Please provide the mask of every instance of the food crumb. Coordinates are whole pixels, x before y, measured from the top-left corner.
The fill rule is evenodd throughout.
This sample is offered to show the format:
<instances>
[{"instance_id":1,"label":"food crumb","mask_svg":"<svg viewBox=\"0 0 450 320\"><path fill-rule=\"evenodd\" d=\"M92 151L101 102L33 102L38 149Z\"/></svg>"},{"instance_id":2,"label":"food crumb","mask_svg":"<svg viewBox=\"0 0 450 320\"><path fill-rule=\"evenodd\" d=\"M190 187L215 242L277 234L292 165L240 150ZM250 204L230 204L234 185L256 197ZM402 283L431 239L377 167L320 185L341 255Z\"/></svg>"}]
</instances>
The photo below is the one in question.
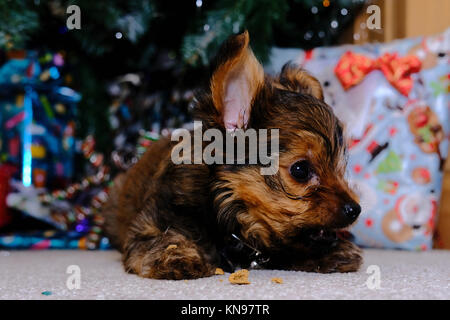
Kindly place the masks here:
<instances>
[{"instance_id":1,"label":"food crumb","mask_svg":"<svg viewBox=\"0 0 450 320\"><path fill-rule=\"evenodd\" d=\"M220 282L223 282L223 279L219 279Z\"/></svg>"},{"instance_id":2,"label":"food crumb","mask_svg":"<svg viewBox=\"0 0 450 320\"><path fill-rule=\"evenodd\" d=\"M250 284L250 282L248 280L249 271L246 269L242 269L232 273L229 277L229 282L233 284L240 284L238 285Z\"/></svg>"},{"instance_id":3,"label":"food crumb","mask_svg":"<svg viewBox=\"0 0 450 320\"><path fill-rule=\"evenodd\" d=\"M224 275L224 273L223 269L219 268L216 268L215 273L215 275Z\"/></svg>"},{"instance_id":4,"label":"food crumb","mask_svg":"<svg viewBox=\"0 0 450 320\"><path fill-rule=\"evenodd\" d=\"M168 250L176 249L178 246L176 244L172 244L170 245L166 248L166 252Z\"/></svg>"},{"instance_id":5,"label":"food crumb","mask_svg":"<svg viewBox=\"0 0 450 320\"><path fill-rule=\"evenodd\" d=\"M283 279L281 278L273 278L270 280L274 283L281 284L283 283Z\"/></svg>"}]
</instances>

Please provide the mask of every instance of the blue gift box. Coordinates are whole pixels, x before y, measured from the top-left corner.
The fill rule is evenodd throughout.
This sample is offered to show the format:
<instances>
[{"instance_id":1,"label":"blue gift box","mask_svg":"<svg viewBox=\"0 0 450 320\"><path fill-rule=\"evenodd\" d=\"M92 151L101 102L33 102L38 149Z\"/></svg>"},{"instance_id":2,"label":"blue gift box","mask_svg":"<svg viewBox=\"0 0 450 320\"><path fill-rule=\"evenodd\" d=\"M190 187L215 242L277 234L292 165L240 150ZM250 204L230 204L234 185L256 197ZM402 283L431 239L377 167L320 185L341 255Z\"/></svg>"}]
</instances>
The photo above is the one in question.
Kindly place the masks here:
<instances>
[{"instance_id":1,"label":"blue gift box","mask_svg":"<svg viewBox=\"0 0 450 320\"><path fill-rule=\"evenodd\" d=\"M15 164L20 168L22 182L26 186L46 187L60 184L71 179L73 175L73 161L75 149L74 139L76 110L77 104L81 97L78 93L69 88L62 85L62 68L64 63L60 54L53 55L48 53L40 58L35 52L30 52L25 59L11 59L0 67L0 161Z\"/></svg>"}]
</instances>

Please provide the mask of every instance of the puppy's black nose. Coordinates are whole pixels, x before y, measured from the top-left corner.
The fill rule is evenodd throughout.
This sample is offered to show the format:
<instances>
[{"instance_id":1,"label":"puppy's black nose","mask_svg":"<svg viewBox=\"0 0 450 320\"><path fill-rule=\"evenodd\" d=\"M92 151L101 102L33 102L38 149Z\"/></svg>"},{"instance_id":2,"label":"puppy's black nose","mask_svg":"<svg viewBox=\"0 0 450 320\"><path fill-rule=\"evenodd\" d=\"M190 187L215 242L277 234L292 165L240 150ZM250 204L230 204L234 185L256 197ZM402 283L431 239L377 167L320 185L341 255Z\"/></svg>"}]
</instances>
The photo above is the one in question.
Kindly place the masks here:
<instances>
[{"instance_id":1,"label":"puppy's black nose","mask_svg":"<svg viewBox=\"0 0 450 320\"><path fill-rule=\"evenodd\" d=\"M359 215L361 211L361 209L360 205L355 202L349 202L351 203L347 203L344 205L342 210L344 214L349 220L354 221L356 220Z\"/></svg>"}]
</instances>

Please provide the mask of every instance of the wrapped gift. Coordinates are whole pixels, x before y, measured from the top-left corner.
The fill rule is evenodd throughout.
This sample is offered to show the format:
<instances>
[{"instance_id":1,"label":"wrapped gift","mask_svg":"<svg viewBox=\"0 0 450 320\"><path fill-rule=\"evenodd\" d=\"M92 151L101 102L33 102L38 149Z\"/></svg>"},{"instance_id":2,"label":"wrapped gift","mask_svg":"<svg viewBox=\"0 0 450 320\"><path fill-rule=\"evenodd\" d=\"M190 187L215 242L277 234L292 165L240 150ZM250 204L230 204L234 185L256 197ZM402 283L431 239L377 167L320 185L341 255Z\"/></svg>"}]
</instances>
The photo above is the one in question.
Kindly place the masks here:
<instances>
[{"instance_id":1,"label":"wrapped gift","mask_svg":"<svg viewBox=\"0 0 450 320\"><path fill-rule=\"evenodd\" d=\"M63 86L62 74L64 63L62 55L49 53L39 56L31 52L23 55L17 55L0 67L0 161L11 163L19 167L22 181L25 186L33 185L39 188L63 185L72 178L73 168L76 104L81 96L68 87Z\"/></svg>"}]
</instances>

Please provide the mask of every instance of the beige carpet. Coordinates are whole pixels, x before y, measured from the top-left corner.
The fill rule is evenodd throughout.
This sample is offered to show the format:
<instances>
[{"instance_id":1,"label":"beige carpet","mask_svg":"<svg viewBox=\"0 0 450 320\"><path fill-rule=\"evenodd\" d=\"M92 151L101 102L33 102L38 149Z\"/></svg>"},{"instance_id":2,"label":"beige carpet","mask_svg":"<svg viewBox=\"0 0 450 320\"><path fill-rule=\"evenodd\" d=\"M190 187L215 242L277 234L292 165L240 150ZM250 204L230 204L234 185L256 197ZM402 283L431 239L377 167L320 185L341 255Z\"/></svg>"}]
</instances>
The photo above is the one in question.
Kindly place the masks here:
<instances>
[{"instance_id":1,"label":"beige carpet","mask_svg":"<svg viewBox=\"0 0 450 320\"><path fill-rule=\"evenodd\" d=\"M195 280L183 281L149 280L125 273L122 268L119 254L114 251L95 252L77 251L0 251L0 299L180 299L450 299L450 251L413 252L365 250L365 262L360 272L347 274L321 274L266 270L250 270L250 285L240 286L228 283L228 274ZM70 265L78 265L81 272L80 289L69 290L66 283L71 274L65 273ZM367 280L371 275L365 272L370 265L378 265L380 272L380 289L368 289ZM272 277L281 277L285 283L279 284L270 282Z\"/></svg>"}]
</instances>

